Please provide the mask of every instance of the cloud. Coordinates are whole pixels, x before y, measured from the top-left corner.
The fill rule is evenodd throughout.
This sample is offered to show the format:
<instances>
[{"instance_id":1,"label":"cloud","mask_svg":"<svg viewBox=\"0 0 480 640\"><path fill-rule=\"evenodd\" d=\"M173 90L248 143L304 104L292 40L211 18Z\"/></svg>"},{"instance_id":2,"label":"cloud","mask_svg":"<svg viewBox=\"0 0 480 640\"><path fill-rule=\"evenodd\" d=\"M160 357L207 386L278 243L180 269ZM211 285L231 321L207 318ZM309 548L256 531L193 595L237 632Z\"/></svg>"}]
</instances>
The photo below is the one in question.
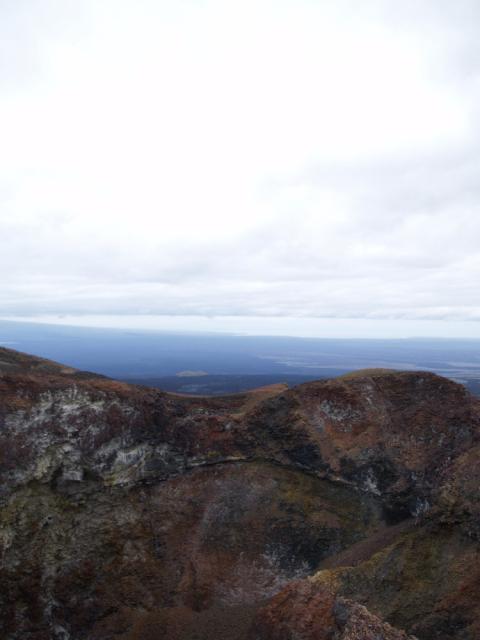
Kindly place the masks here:
<instances>
[{"instance_id":1,"label":"cloud","mask_svg":"<svg viewBox=\"0 0 480 640\"><path fill-rule=\"evenodd\" d=\"M480 277L479 154L479 10L477 2L364 2L360 8L353 2L152 2L24 2L2 5L0 87L0 269L0 307L4 316L36 316L50 314L276 317L361 319L442 320L448 333L454 322L480 320L480 302L476 289Z\"/></svg>"}]
</instances>

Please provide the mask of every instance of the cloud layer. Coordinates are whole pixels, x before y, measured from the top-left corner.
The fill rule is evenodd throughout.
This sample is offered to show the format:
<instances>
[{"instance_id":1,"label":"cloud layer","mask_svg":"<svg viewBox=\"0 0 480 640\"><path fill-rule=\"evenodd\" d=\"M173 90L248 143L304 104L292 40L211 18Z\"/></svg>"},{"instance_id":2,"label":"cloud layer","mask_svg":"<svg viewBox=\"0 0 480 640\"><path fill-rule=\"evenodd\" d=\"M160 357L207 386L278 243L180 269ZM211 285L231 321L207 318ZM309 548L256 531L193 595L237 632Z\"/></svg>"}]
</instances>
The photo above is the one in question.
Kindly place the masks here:
<instances>
[{"instance_id":1,"label":"cloud layer","mask_svg":"<svg viewBox=\"0 0 480 640\"><path fill-rule=\"evenodd\" d=\"M233 316L255 318L284 317L346 319L445 322L445 336L457 332L454 322L480 321L480 214L478 109L480 104L480 7L474 0L417 2L369 1L360 4L346 1L153 2L22 0L2 5L0 26L0 211L1 265L0 307L3 316L80 315Z\"/></svg>"}]
</instances>

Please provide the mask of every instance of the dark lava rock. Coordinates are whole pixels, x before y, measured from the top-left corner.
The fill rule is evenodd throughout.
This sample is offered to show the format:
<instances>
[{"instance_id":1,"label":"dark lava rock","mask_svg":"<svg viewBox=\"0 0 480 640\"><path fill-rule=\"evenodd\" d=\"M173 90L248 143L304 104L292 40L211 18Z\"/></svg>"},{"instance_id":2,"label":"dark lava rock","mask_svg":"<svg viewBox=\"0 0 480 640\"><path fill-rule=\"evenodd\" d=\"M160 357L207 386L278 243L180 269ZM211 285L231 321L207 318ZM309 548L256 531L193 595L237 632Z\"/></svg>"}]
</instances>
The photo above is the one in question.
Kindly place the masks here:
<instances>
[{"instance_id":1,"label":"dark lava rock","mask_svg":"<svg viewBox=\"0 0 480 640\"><path fill-rule=\"evenodd\" d=\"M480 404L459 385L429 373L365 372L328 381L307 383L289 391L281 384L227 397L184 397L115 381L5 349L0 351L0 637L9 640L152 640L271 639L402 640L408 636L381 619L424 640L473 640L479 637L480 536Z\"/></svg>"}]
</instances>

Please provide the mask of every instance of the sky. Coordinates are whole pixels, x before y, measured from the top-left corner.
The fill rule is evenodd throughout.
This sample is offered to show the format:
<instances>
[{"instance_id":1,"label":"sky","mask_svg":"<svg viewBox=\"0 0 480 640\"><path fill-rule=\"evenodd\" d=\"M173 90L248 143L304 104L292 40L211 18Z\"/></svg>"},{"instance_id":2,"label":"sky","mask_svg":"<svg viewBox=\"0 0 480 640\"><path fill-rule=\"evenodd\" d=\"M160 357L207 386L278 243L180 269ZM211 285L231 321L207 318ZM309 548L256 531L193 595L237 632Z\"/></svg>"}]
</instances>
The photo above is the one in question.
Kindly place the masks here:
<instances>
[{"instance_id":1,"label":"sky","mask_svg":"<svg viewBox=\"0 0 480 640\"><path fill-rule=\"evenodd\" d=\"M251 0L0 0L0 317L90 325L347 337L398 337L411 336L480 337L480 3L476 0Z\"/></svg>"}]
</instances>

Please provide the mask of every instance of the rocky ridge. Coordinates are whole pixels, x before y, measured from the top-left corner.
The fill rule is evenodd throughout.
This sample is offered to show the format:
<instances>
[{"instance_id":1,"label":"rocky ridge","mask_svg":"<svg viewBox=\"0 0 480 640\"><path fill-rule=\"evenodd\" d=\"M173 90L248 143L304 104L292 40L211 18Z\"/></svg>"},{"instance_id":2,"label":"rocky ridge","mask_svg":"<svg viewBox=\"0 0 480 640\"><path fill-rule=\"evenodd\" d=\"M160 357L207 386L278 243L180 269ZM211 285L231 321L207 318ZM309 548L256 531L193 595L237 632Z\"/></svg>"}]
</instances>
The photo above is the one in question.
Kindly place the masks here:
<instances>
[{"instance_id":1,"label":"rocky ridge","mask_svg":"<svg viewBox=\"0 0 480 640\"><path fill-rule=\"evenodd\" d=\"M480 403L461 386L429 373L373 371L289 389L279 385L229 397L183 397L115 381L5 349L0 349L0 636L12 640L186 639L331 640L400 640L413 633L420 640L472 640L480 636L477 596L480 584L479 465Z\"/></svg>"}]
</instances>

